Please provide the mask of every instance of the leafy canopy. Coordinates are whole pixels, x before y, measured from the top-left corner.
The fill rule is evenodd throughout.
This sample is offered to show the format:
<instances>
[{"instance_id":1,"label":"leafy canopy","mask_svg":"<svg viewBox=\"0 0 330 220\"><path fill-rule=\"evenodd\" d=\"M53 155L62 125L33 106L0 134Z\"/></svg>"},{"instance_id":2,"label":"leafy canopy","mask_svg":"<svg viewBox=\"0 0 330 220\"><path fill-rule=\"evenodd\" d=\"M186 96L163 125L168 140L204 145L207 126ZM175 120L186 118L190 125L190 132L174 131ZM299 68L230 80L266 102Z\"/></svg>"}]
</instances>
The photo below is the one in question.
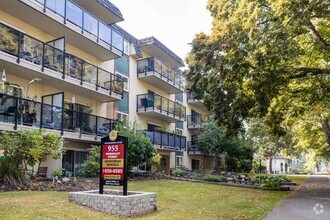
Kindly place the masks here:
<instances>
[{"instance_id":1,"label":"leafy canopy","mask_svg":"<svg viewBox=\"0 0 330 220\"><path fill-rule=\"evenodd\" d=\"M186 73L188 84L188 90L194 92L198 98L203 98L206 107L214 113L220 125L224 127L226 135L237 135L243 128L244 122L247 118L266 117L271 132L280 135L292 130L298 140L304 136L298 132L317 134L316 147L330 147L330 128L329 124L330 94L330 15L330 1L315 0L209 0L207 7L213 18L213 28L210 36L203 33L197 34L192 43L192 49L186 60L190 69ZM310 146L313 138L309 135L303 142Z\"/></svg>"}]
</instances>

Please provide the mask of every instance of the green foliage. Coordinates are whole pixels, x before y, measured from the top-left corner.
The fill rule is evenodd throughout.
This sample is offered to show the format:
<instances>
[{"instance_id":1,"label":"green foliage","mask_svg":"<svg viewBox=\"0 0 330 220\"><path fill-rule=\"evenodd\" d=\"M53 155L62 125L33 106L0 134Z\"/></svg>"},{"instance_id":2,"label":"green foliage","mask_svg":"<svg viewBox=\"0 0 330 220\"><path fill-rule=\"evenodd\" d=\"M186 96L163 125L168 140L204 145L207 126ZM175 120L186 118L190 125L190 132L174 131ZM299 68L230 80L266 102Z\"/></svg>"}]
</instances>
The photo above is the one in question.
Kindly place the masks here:
<instances>
[{"instance_id":1,"label":"green foliage","mask_svg":"<svg viewBox=\"0 0 330 220\"><path fill-rule=\"evenodd\" d=\"M157 153L155 153L155 155L149 160L148 161L148 165L152 166L159 167L161 160L161 155Z\"/></svg>"},{"instance_id":2,"label":"green foliage","mask_svg":"<svg viewBox=\"0 0 330 220\"><path fill-rule=\"evenodd\" d=\"M61 177L62 176L62 172L59 168L58 170L54 170L51 175L54 177Z\"/></svg>"},{"instance_id":3,"label":"green foliage","mask_svg":"<svg viewBox=\"0 0 330 220\"><path fill-rule=\"evenodd\" d=\"M88 153L87 158L82 165L82 168L79 170L80 174L81 175L87 177L94 177L99 175L100 171L100 165L101 147L99 146L92 146L89 152Z\"/></svg>"},{"instance_id":4,"label":"green foliage","mask_svg":"<svg viewBox=\"0 0 330 220\"><path fill-rule=\"evenodd\" d=\"M206 181L215 182L223 182L225 181L225 177L214 175L210 174L206 174L203 178L202 180Z\"/></svg>"},{"instance_id":5,"label":"green foliage","mask_svg":"<svg viewBox=\"0 0 330 220\"><path fill-rule=\"evenodd\" d=\"M281 183L287 182L291 182L291 181L287 176L283 175L270 176L264 175L259 175L255 177L255 179L251 182L255 185L264 187L268 187L277 188L279 187Z\"/></svg>"},{"instance_id":6,"label":"green foliage","mask_svg":"<svg viewBox=\"0 0 330 220\"><path fill-rule=\"evenodd\" d=\"M182 176L184 174L184 170L181 168L176 168L172 171L172 175L177 176Z\"/></svg>"},{"instance_id":7,"label":"green foliage","mask_svg":"<svg viewBox=\"0 0 330 220\"><path fill-rule=\"evenodd\" d=\"M13 170L19 167L23 166L22 169L17 169L17 172L26 172L28 169L28 165L40 165L40 163L46 160L49 155L54 159L59 159L62 154L61 146L60 145L61 139L57 134L47 133L43 130L38 130L24 131L22 130L17 132L11 132L3 131L0 133L0 137L2 141L2 147L4 155L8 161L10 161L12 167L6 170ZM13 173L6 173L14 179L20 175ZM34 169L34 167L31 168Z\"/></svg>"},{"instance_id":8,"label":"green foliage","mask_svg":"<svg viewBox=\"0 0 330 220\"><path fill-rule=\"evenodd\" d=\"M126 123L118 126L118 130L119 134L123 135L127 137L128 137L128 170L129 170L143 163L147 162L147 163L151 160L152 160L156 153L156 151L153 145L142 130L138 127L137 122L135 122L131 124Z\"/></svg>"},{"instance_id":9,"label":"green foliage","mask_svg":"<svg viewBox=\"0 0 330 220\"><path fill-rule=\"evenodd\" d=\"M145 135L143 131L139 130L136 123L134 123L130 126L126 123L117 127L119 134L128 137L128 170L130 170L134 167L146 162L150 164L156 165L160 163L160 155L156 154L156 151L149 139ZM87 156L87 160L83 163L82 168L79 173L84 176L91 177L98 176L100 168L100 158L101 146L93 146Z\"/></svg>"},{"instance_id":10,"label":"green foliage","mask_svg":"<svg viewBox=\"0 0 330 220\"><path fill-rule=\"evenodd\" d=\"M187 58L189 69L186 73L188 84L188 91L196 94L196 98L203 99L206 106L210 111L214 112L219 124L224 128L225 136L232 136L240 133L244 127L247 118L266 118L267 132L282 136L288 133L293 136L293 142L296 147L305 148L313 148L324 154L330 147L330 114L329 110L330 96L329 70L330 50L330 21L328 9L330 5L329 1L284 0L280 1L270 0L236 0L210 0L207 7L213 18L213 26L212 33L208 35L201 33L196 36L192 43L192 49Z\"/></svg>"},{"instance_id":11,"label":"green foliage","mask_svg":"<svg viewBox=\"0 0 330 220\"><path fill-rule=\"evenodd\" d=\"M1 156L0 159L0 182L5 183L11 185L15 185L20 184L25 180L24 175L21 167L20 164L11 157L5 156Z\"/></svg>"}]
</instances>

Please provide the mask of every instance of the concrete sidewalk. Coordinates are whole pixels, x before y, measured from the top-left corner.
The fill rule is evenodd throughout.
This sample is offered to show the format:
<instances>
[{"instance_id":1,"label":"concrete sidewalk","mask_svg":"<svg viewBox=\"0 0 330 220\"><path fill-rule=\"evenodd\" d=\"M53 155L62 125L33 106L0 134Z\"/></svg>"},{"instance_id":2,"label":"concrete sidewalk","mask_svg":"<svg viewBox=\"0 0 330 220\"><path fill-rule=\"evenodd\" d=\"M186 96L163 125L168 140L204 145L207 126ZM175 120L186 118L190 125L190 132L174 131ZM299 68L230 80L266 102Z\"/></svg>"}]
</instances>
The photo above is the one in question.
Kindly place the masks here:
<instances>
[{"instance_id":1,"label":"concrete sidewalk","mask_svg":"<svg viewBox=\"0 0 330 220\"><path fill-rule=\"evenodd\" d=\"M313 220L311 219L320 220L330 220L330 176L322 175L314 175L309 177L301 187L285 200L278 205L274 210L265 217L265 220Z\"/></svg>"}]
</instances>

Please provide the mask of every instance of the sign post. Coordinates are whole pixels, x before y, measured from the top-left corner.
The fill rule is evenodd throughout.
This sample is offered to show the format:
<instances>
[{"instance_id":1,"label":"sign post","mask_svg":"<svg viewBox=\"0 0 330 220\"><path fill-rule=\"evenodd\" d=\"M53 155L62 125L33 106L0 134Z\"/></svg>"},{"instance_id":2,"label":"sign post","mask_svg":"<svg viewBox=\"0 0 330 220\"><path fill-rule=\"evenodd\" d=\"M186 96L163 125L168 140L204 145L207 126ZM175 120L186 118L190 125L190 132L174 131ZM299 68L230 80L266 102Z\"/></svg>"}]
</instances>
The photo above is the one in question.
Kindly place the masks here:
<instances>
[{"instance_id":1,"label":"sign post","mask_svg":"<svg viewBox=\"0 0 330 220\"><path fill-rule=\"evenodd\" d=\"M100 178L99 193L103 195L104 189L104 185L117 186L123 186L123 195L127 197L127 156L128 138L120 135L117 135L117 131L112 131L109 136L105 137L101 139L101 148L100 171Z\"/></svg>"}]
</instances>

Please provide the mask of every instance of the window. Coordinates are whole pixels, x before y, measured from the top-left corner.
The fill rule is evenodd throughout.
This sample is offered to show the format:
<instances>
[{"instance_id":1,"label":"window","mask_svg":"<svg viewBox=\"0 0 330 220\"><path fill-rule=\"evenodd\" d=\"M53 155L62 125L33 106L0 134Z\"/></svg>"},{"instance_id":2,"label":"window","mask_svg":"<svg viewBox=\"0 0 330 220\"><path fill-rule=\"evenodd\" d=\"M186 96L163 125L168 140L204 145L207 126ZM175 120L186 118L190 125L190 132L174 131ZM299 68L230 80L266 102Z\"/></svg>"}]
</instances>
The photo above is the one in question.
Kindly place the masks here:
<instances>
[{"instance_id":1,"label":"window","mask_svg":"<svg viewBox=\"0 0 330 220\"><path fill-rule=\"evenodd\" d=\"M176 123L176 129L180 129L183 130L183 122L180 122Z\"/></svg>"},{"instance_id":2,"label":"window","mask_svg":"<svg viewBox=\"0 0 330 220\"><path fill-rule=\"evenodd\" d=\"M118 121L122 122L127 121L128 121L128 115L127 114L119 113L118 111L117 116Z\"/></svg>"},{"instance_id":3,"label":"window","mask_svg":"<svg viewBox=\"0 0 330 220\"><path fill-rule=\"evenodd\" d=\"M183 93L179 93L175 94L175 100L180 102L183 103Z\"/></svg>"},{"instance_id":4,"label":"window","mask_svg":"<svg viewBox=\"0 0 330 220\"><path fill-rule=\"evenodd\" d=\"M129 77L129 56L125 55L119 58L115 59L115 70L116 72L128 77Z\"/></svg>"},{"instance_id":5,"label":"window","mask_svg":"<svg viewBox=\"0 0 330 220\"><path fill-rule=\"evenodd\" d=\"M123 99L119 101L118 102L118 111L122 113L129 114L129 94L128 92L124 92L123 95Z\"/></svg>"},{"instance_id":6,"label":"window","mask_svg":"<svg viewBox=\"0 0 330 220\"><path fill-rule=\"evenodd\" d=\"M183 167L183 157L181 156L176 156L176 167Z\"/></svg>"},{"instance_id":7,"label":"window","mask_svg":"<svg viewBox=\"0 0 330 220\"><path fill-rule=\"evenodd\" d=\"M125 40L124 43L124 53L128 55L130 54L129 51L129 42Z\"/></svg>"}]
</instances>

